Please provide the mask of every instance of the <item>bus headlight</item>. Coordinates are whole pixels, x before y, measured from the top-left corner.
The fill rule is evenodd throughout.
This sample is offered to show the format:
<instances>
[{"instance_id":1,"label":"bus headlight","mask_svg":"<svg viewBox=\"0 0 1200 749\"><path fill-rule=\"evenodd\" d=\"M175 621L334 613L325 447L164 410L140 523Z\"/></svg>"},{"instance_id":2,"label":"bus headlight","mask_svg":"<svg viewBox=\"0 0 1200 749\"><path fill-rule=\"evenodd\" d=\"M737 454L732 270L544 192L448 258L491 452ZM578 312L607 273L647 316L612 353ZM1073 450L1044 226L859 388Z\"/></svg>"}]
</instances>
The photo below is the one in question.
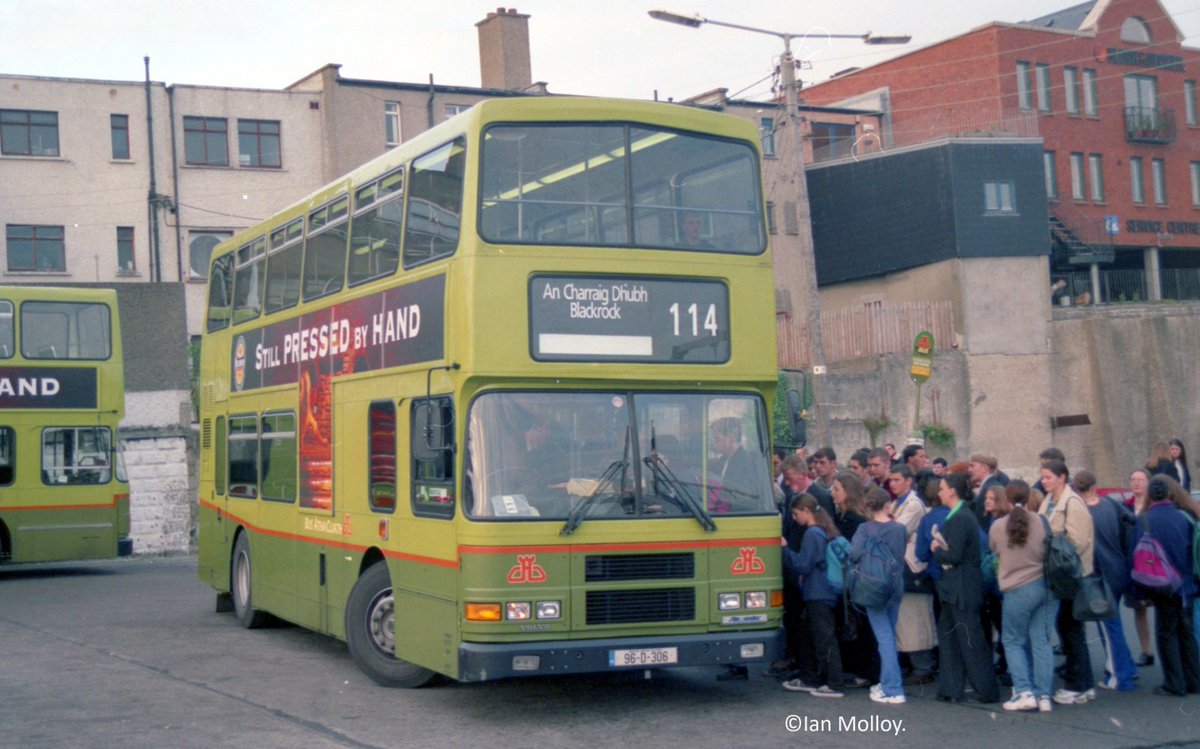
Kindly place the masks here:
<instances>
[{"instance_id":1,"label":"bus headlight","mask_svg":"<svg viewBox=\"0 0 1200 749\"><path fill-rule=\"evenodd\" d=\"M561 616L561 605L559 601L539 601L536 605L536 615L537 619L559 619Z\"/></svg>"},{"instance_id":2,"label":"bus headlight","mask_svg":"<svg viewBox=\"0 0 1200 749\"><path fill-rule=\"evenodd\" d=\"M741 593L720 593L718 596L718 608L723 611L728 610L735 610L741 608Z\"/></svg>"},{"instance_id":3,"label":"bus headlight","mask_svg":"<svg viewBox=\"0 0 1200 749\"><path fill-rule=\"evenodd\" d=\"M507 602L506 607L505 619L512 621L521 621L531 619L531 604L528 602Z\"/></svg>"},{"instance_id":4,"label":"bus headlight","mask_svg":"<svg viewBox=\"0 0 1200 749\"><path fill-rule=\"evenodd\" d=\"M746 593L745 606L748 609L757 609L766 608L768 603L768 597L766 591L760 591L756 592L750 592Z\"/></svg>"}]
</instances>

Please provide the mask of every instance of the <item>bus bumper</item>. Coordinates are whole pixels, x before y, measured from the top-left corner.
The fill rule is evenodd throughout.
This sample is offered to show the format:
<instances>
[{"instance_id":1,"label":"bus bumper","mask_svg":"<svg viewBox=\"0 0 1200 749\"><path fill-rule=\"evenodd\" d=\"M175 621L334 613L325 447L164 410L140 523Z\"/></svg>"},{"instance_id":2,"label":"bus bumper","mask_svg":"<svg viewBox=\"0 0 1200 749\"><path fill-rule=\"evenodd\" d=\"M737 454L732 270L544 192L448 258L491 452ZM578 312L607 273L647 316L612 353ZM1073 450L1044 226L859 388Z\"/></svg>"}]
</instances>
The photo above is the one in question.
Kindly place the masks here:
<instances>
[{"instance_id":1,"label":"bus bumper","mask_svg":"<svg viewBox=\"0 0 1200 749\"><path fill-rule=\"evenodd\" d=\"M466 682L525 676L626 671L639 671L647 668L721 666L780 660L785 650L784 631L778 629L748 632L713 633L694 635L505 643L462 643L459 648L459 680ZM614 650L676 648L677 662L664 665L642 665L616 666L611 663Z\"/></svg>"},{"instance_id":2,"label":"bus bumper","mask_svg":"<svg viewBox=\"0 0 1200 749\"><path fill-rule=\"evenodd\" d=\"M131 556L133 552L133 540L128 537L118 539L117 557L124 557Z\"/></svg>"}]
</instances>

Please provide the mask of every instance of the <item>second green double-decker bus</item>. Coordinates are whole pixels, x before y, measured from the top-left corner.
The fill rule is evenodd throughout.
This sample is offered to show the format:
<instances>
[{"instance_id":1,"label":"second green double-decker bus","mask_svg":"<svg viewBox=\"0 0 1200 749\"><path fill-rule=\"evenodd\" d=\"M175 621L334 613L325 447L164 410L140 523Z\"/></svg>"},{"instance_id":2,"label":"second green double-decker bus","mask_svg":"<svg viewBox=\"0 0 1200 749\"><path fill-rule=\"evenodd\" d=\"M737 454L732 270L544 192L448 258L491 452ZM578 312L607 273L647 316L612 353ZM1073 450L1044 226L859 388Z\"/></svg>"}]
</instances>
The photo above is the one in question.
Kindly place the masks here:
<instances>
[{"instance_id":1,"label":"second green double-decker bus","mask_svg":"<svg viewBox=\"0 0 1200 749\"><path fill-rule=\"evenodd\" d=\"M41 562L109 558L131 554L129 489L115 434L124 413L124 372L116 292L108 289L19 286L0 286L0 563Z\"/></svg>"},{"instance_id":2,"label":"second green double-decker bus","mask_svg":"<svg viewBox=\"0 0 1200 749\"><path fill-rule=\"evenodd\" d=\"M775 374L774 299L755 129L744 121L687 107L611 100L531 99L483 102L222 244L213 255L201 366L200 573L247 627L261 624L267 613L346 640L357 664L382 685L417 686L438 673L461 680L680 666L724 666L772 660L781 650L780 516L772 496L767 448Z\"/></svg>"}]
</instances>

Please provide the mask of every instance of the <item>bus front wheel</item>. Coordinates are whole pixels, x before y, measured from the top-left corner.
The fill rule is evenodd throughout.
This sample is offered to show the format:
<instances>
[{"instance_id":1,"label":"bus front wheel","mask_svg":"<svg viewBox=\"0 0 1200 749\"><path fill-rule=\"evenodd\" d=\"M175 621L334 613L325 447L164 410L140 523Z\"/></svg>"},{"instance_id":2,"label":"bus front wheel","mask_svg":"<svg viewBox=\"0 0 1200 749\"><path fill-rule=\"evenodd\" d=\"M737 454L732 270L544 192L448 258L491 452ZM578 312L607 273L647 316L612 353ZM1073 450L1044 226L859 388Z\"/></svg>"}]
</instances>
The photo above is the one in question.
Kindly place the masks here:
<instances>
[{"instance_id":1,"label":"bus front wheel","mask_svg":"<svg viewBox=\"0 0 1200 749\"><path fill-rule=\"evenodd\" d=\"M370 678L381 686L411 688L423 686L433 678L435 672L395 658L395 603L388 569L385 562L377 562L366 570L357 580L350 594L346 609L345 629L348 648L353 659Z\"/></svg>"},{"instance_id":2,"label":"bus front wheel","mask_svg":"<svg viewBox=\"0 0 1200 749\"><path fill-rule=\"evenodd\" d=\"M257 610L253 606L251 583L252 573L250 545L247 536L244 532L239 535L234 547L231 580L231 593L233 601L234 613L244 628L251 629L262 627L267 623L268 615L264 612Z\"/></svg>"}]
</instances>

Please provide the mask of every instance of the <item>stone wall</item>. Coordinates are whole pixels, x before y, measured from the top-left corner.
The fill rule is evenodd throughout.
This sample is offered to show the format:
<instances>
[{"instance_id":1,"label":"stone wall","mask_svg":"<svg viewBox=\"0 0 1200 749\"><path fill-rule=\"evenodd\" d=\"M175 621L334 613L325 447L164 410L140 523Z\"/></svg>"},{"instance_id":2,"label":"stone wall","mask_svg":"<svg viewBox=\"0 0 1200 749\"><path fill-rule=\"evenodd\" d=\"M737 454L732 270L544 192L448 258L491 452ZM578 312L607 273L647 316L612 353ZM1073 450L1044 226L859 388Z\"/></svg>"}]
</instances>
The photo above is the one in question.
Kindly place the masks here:
<instances>
[{"instance_id":1,"label":"stone wall","mask_svg":"<svg viewBox=\"0 0 1200 749\"><path fill-rule=\"evenodd\" d=\"M194 490L195 438L189 433L167 429L122 431L123 450L129 478L131 498L130 521L135 554L185 553L194 550L196 533Z\"/></svg>"}]
</instances>

